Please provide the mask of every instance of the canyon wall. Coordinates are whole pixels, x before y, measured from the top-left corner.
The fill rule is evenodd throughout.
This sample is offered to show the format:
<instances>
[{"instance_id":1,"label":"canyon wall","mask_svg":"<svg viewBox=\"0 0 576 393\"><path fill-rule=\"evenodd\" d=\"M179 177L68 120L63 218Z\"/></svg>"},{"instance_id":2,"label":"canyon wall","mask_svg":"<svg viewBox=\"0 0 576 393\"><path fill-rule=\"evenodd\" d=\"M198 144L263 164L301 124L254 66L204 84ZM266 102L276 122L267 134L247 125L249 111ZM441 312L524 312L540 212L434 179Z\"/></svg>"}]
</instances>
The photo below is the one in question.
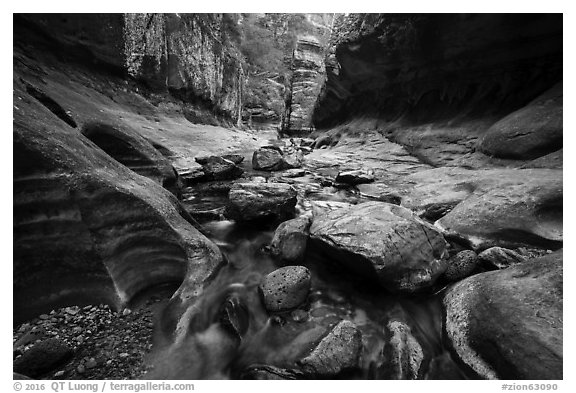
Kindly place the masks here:
<instances>
[{"instance_id":1,"label":"canyon wall","mask_svg":"<svg viewBox=\"0 0 576 393\"><path fill-rule=\"evenodd\" d=\"M522 107L562 79L562 14L556 14L405 14L350 14L336 21L331 41L332 51L327 60L327 80L314 114L314 125L321 128L330 127L359 116L372 116L391 121L399 119L415 124L460 116L473 117L488 115L500 116Z\"/></svg>"},{"instance_id":2,"label":"canyon wall","mask_svg":"<svg viewBox=\"0 0 576 393\"><path fill-rule=\"evenodd\" d=\"M25 24L44 34L57 52L80 61L95 63L101 70L107 68L132 77L154 92L167 92L198 108L208 110L216 116L237 122L242 106L241 98L243 83L243 74L237 27L238 16L234 14L93 14L79 15L29 14L15 16L19 23ZM192 121L201 120L191 108L188 116Z\"/></svg>"},{"instance_id":3,"label":"canyon wall","mask_svg":"<svg viewBox=\"0 0 576 393\"><path fill-rule=\"evenodd\" d=\"M298 39L293 55L292 64L292 73L290 87L290 91L287 103L287 113L284 130L288 132L301 131L310 131L313 127L312 120L313 110L323 82L325 73L324 60L324 49L320 41L315 36L303 36Z\"/></svg>"}]
</instances>

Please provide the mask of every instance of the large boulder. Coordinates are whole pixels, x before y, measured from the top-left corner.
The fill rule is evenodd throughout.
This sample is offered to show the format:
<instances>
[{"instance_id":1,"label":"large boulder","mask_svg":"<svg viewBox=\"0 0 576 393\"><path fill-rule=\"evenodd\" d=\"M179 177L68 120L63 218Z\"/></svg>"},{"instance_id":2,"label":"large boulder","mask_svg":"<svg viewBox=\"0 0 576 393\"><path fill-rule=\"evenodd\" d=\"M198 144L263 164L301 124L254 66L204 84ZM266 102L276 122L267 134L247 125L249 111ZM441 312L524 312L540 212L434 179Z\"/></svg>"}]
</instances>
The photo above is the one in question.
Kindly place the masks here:
<instances>
[{"instance_id":1,"label":"large boulder","mask_svg":"<svg viewBox=\"0 0 576 393\"><path fill-rule=\"evenodd\" d=\"M311 287L311 277L310 272L306 267L300 266L287 266L276 270L265 276L261 283L259 288L263 298L265 307L269 312L275 312L286 311L297 307L306 301Z\"/></svg>"},{"instance_id":2,"label":"large boulder","mask_svg":"<svg viewBox=\"0 0 576 393\"><path fill-rule=\"evenodd\" d=\"M446 268L446 243L441 233L430 225L424 222L407 209L399 206L382 202L369 202L344 208L338 209L314 216L310 231L310 239L331 258L353 271L369 279L375 280L391 291L411 292L431 286Z\"/></svg>"},{"instance_id":3,"label":"large boulder","mask_svg":"<svg viewBox=\"0 0 576 393\"><path fill-rule=\"evenodd\" d=\"M227 206L225 214L228 218L239 221L251 221L285 219L294 215L297 198L297 193L290 185L282 183L268 183L246 182L244 183L237 183L230 189L229 196L229 202Z\"/></svg>"},{"instance_id":4,"label":"large boulder","mask_svg":"<svg viewBox=\"0 0 576 393\"><path fill-rule=\"evenodd\" d=\"M288 169L284 160L282 151L278 148L274 146L264 146L259 149L253 153L252 164L253 168L257 170L270 171L276 171L284 169Z\"/></svg>"},{"instance_id":5,"label":"large boulder","mask_svg":"<svg viewBox=\"0 0 576 393\"><path fill-rule=\"evenodd\" d=\"M305 373L322 376L332 376L358 367L360 354L362 350L362 335L354 323L344 320L336 325L318 344L309 355L298 361L297 363Z\"/></svg>"},{"instance_id":6,"label":"large boulder","mask_svg":"<svg viewBox=\"0 0 576 393\"><path fill-rule=\"evenodd\" d=\"M479 274L461 281L448 290L443 299L445 311L445 333L456 355L482 378L493 379L562 379L563 359L563 284L562 251L542 257L534 259L507 269Z\"/></svg>"},{"instance_id":7,"label":"large boulder","mask_svg":"<svg viewBox=\"0 0 576 393\"><path fill-rule=\"evenodd\" d=\"M274 237L270 245L270 249L271 253L281 259L283 262L292 264L301 263L304 258L309 234L309 228L311 224L311 215L306 215L283 222L279 225L275 232Z\"/></svg>"},{"instance_id":8,"label":"large boulder","mask_svg":"<svg viewBox=\"0 0 576 393\"><path fill-rule=\"evenodd\" d=\"M478 142L478 148L486 154L502 158L523 159L534 159L548 154L562 148L563 140L563 84L559 83L549 90L521 109L510 114L493 125Z\"/></svg>"}]
</instances>

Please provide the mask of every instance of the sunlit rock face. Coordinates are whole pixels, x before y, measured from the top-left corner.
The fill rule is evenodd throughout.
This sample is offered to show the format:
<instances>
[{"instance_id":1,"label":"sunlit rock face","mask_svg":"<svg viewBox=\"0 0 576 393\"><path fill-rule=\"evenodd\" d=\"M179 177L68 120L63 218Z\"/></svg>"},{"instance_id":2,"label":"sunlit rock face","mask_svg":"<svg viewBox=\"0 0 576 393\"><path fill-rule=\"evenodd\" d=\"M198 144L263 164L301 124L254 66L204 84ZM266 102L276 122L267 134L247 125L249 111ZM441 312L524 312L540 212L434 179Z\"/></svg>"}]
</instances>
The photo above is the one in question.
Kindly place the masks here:
<instances>
[{"instance_id":1,"label":"sunlit rock face","mask_svg":"<svg viewBox=\"0 0 576 393\"><path fill-rule=\"evenodd\" d=\"M300 37L297 42L292 61L292 74L288 121L287 122L287 131L308 131L313 128L312 121L312 116L315 104L323 82L325 73L324 60L324 50L318 38L311 36Z\"/></svg>"},{"instance_id":2,"label":"sunlit rock face","mask_svg":"<svg viewBox=\"0 0 576 393\"><path fill-rule=\"evenodd\" d=\"M562 16L558 14L497 14L410 14L350 14L337 20L332 38L332 53L327 60L327 81L314 116L314 123L317 128L329 127L354 117L370 115L391 120L401 119L413 123L420 123L461 116L495 115L500 117L520 108L562 79Z\"/></svg>"}]
</instances>

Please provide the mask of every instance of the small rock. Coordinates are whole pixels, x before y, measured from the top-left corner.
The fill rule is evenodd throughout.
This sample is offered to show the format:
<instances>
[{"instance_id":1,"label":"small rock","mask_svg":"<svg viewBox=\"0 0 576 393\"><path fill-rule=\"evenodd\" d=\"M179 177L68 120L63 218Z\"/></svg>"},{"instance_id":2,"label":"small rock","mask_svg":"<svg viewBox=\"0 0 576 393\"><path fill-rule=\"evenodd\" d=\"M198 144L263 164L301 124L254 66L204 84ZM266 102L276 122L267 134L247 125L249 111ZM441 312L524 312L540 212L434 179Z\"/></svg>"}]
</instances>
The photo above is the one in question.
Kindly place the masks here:
<instances>
[{"instance_id":1,"label":"small rock","mask_svg":"<svg viewBox=\"0 0 576 393\"><path fill-rule=\"evenodd\" d=\"M300 371L296 370L288 369L284 369L272 366L262 365L253 365L246 369L242 374L240 379L247 380L292 380L303 379L304 375Z\"/></svg>"},{"instance_id":2,"label":"small rock","mask_svg":"<svg viewBox=\"0 0 576 393\"><path fill-rule=\"evenodd\" d=\"M486 266L492 268L503 269L508 267L525 261L526 258L517 252L512 250L500 247L491 247L481 252L478 256L480 262Z\"/></svg>"},{"instance_id":3,"label":"small rock","mask_svg":"<svg viewBox=\"0 0 576 393\"><path fill-rule=\"evenodd\" d=\"M97 365L97 363L95 359L94 358L90 358L86 363L85 366L87 369L91 369L96 367Z\"/></svg>"},{"instance_id":4,"label":"small rock","mask_svg":"<svg viewBox=\"0 0 576 393\"><path fill-rule=\"evenodd\" d=\"M355 185L359 184L370 183L374 181L374 175L368 171L362 170L352 170L350 171L345 171L338 173L335 179L335 183L343 183L351 185Z\"/></svg>"},{"instance_id":5,"label":"small rock","mask_svg":"<svg viewBox=\"0 0 576 393\"><path fill-rule=\"evenodd\" d=\"M447 260L448 266L444 273L444 277L448 280L454 282L462 279L467 277L472 274L478 264L478 256L474 251L470 250L466 250L459 252Z\"/></svg>"},{"instance_id":6,"label":"small rock","mask_svg":"<svg viewBox=\"0 0 576 393\"><path fill-rule=\"evenodd\" d=\"M62 370L59 371L54 374L54 377L61 377L63 376L65 372Z\"/></svg>"},{"instance_id":7,"label":"small rock","mask_svg":"<svg viewBox=\"0 0 576 393\"><path fill-rule=\"evenodd\" d=\"M82 374L84 374L86 370L85 366L81 364L82 365L78 365L78 367L76 369L77 373Z\"/></svg>"},{"instance_id":8,"label":"small rock","mask_svg":"<svg viewBox=\"0 0 576 393\"><path fill-rule=\"evenodd\" d=\"M389 343L384 349L385 361L381 370L384 374L380 375L386 379L405 380L413 380L417 379L420 372L421 365L424 358L424 354L421 346L413 335L409 326L404 322L397 320L392 320L386 325L390 335Z\"/></svg>"},{"instance_id":9,"label":"small rock","mask_svg":"<svg viewBox=\"0 0 576 393\"><path fill-rule=\"evenodd\" d=\"M352 322L344 320L337 324L327 336L323 338L313 351L306 357L297 362L306 373L326 376L329 375L335 375L345 370L358 367L359 358L362 348L362 334Z\"/></svg>"},{"instance_id":10,"label":"small rock","mask_svg":"<svg viewBox=\"0 0 576 393\"><path fill-rule=\"evenodd\" d=\"M259 288L263 297L266 309L271 312L285 311L295 308L304 302L309 294L311 283L310 271L306 267L300 266L288 266L276 270L266 276L262 281Z\"/></svg>"},{"instance_id":11,"label":"small rock","mask_svg":"<svg viewBox=\"0 0 576 393\"><path fill-rule=\"evenodd\" d=\"M130 309L126 308L125 308L122 313L123 316L127 316L127 315L131 314L132 311Z\"/></svg>"},{"instance_id":12,"label":"small rock","mask_svg":"<svg viewBox=\"0 0 576 393\"><path fill-rule=\"evenodd\" d=\"M284 177L291 178L301 177L306 175L306 171L303 169L299 169L293 168L295 169L289 169L282 173L283 178Z\"/></svg>"}]
</instances>

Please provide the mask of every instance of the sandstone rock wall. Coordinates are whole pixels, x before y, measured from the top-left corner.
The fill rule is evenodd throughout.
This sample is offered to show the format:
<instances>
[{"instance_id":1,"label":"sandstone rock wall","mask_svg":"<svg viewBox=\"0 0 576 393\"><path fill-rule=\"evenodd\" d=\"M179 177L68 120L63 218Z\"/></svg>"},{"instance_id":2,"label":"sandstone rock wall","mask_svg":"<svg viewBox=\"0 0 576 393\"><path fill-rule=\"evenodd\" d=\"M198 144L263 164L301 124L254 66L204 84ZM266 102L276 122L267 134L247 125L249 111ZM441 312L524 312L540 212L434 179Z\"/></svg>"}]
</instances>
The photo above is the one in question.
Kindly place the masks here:
<instances>
[{"instance_id":1,"label":"sandstone rock wall","mask_svg":"<svg viewBox=\"0 0 576 393\"><path fill-rule=\"evenodd\" d=\"M18 15L17 19L40 30L52 40L59 51L84 62L98 63L100 67L107 66L119 72L127 74L144 83L154 91L168 91L187 102L193 103L229 119L237 120L241 106L241 98L243 83L243 73L234 26L237 16L232 14L88 14L82 15L32 14Z\"/></svg>"},{"instance_id":2,"label":"sandstone rock wall","mask_svg":"<svg viewBox=\"0 0 576 393\"><path fill-rule=\"evenodd\" d=\"M333 126L358 116L369 116L415 123L420 123L460 116L475 117L490 114L501 117L527 104L562 79L562 15L558 14L409 14L350 14L337 20L332 38L333 56L329 55L327 61L327 80L314 115L314 126L322 128Z\"/></svg>"},{"instance_id":3,"label":"sandstone rock wall","mask_svg":"<svg viewBox=\"0 0 576 393\"><path fill-rule=\"evenodd\" d=\"M325 73L324 60L324 49L320 41L315 36L303 36L298 39L293 55L292 64L292 71L290 95L288 105L288 113L285 131L309 131L313 129L312 118L313 110L323 82Z\"/></svg>"}]
</instances>

